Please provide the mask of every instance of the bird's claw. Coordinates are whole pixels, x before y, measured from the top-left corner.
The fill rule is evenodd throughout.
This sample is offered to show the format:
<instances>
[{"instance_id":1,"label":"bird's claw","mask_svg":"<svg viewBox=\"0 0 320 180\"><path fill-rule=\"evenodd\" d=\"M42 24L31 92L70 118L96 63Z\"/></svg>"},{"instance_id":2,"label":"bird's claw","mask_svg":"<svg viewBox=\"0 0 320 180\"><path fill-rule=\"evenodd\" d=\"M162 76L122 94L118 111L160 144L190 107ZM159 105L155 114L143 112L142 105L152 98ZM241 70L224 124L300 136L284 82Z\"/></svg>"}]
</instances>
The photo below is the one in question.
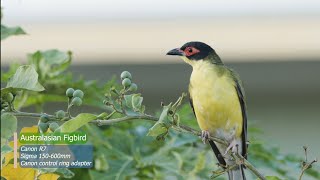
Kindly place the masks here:
<instances>
[{"instance_id":1,"label":"bird's claw","mask_svg":"<svg viewBox=\"0 0 320 180\"><path fill-rule=\"evenodd\" d=\"M231 142L225 151L224 155L225 155L231 150L232 153L236 153L238 150L238 145L236 140L235 140L231 141Z\"/></svg>"},{"instance_id":2,"label":"bird's claw","mask_svg":"<svg viewBox=\"0 0 320 180\"><path fill-rule=\"evenodd\" d=\"M206 142L209 138L210 137L210 133L207 131L203 130L202 132L201 130L201 136L200 137L202 140L205 145L206 143Z\"/></svg>"}]
</instances>

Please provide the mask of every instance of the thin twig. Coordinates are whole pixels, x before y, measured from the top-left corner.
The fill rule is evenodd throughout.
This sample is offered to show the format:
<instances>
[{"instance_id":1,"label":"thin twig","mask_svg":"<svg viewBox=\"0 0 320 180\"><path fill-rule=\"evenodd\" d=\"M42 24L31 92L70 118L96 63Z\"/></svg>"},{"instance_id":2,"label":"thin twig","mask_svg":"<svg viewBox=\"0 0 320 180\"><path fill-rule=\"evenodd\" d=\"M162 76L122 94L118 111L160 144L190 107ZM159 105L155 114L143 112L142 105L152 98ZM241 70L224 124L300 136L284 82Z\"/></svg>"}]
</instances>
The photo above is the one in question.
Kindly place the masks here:
<instances>
[{"instance_id":1,"label":"thin twig","mask_svg":"<svg viewBox=\"0 0 320 180\"><path fill-rule=\"evenodd\" d=\"M146 115L141 115L137 116L125 116L120 118L116 118L107 120L94 120L90 122L93 123L94 123L98 125L98 126L107 125L112 125L112 124L121 122L125 121L141 119L156 121L159 119L157 118L152 116Z\"/></svg>"},{"instance_id":2,"label":"thin twig","mask_svg":"<svg viewBox=\"0 0 320 180\"><path fill-rule=\"evenodd\" d=\"M216 178L229 171L237 167L239 165L237 164L233 164L235 165L228 166L225 168L219 171L213 171L213 175L211 176L211 180L212 179Z\"/></svg>"},{"instance_id":3,"label":"thin twig","mask_svg":"<svg viewBox=\"0 0 320 180\"><path fill-rule=\"evenodd\" d=\"M35 113L31 113L25 112L15 111L13 112L6 112L18 117L28 117L35 118L39 118L43 115L45 114ZM46 114L44 115L47 115L50 120L59 120L55 117L57 116Z\"/></svg>"},{"instance_id":4,"label":"thin twig","mask_svg":"<svg viewBox=\"0 0 320 180\"><path fill-rule=\"evenodd\" d=\"M314 160L310 162L305 164L302 168L302 170L299 177L299 180L302 180L302 176L303 176L305 171L313 166L311 165L317 162L317 159L314 159Z\"/></svg>"},{"instance_id":5,"label":"thin twig","mask_svg":"<svg viewBox=\"0 0 320 180\"><path fill-rule=\"evenodd\" d=\"M115 110L111 112L105 119L107 119L107 120L111 118L117 111Z\"/></svg>"},{"instance_id":6,"label":"thin twig","mask_svg":"<svg viewBox=\"0 0 320 180\"><path fill-rule=\"evenodd\" d=\"M262 180L266 180L266 179L255 167L240 154L238 153L231 153L231 156L235 159L236 159L237 162L239 162L239 165L244 165L246 167L254 174L260 179Z\"/></svg>"},{"instance_id":7,"label":"thin twig","mask_svg":"<svg viewBox=\"0 0 320 180\"><path fill-rule=\"evenodd\" d=\"M299 180L302 180L302 177L307 169L309 169L313 166L311 165L317 162L317 159L312 160L314 161L308 162L308 147L304 146L303 147L305 156L305 160L302 162L302 166L300 175L299 176Z\"/></svg>"}]
</instances>

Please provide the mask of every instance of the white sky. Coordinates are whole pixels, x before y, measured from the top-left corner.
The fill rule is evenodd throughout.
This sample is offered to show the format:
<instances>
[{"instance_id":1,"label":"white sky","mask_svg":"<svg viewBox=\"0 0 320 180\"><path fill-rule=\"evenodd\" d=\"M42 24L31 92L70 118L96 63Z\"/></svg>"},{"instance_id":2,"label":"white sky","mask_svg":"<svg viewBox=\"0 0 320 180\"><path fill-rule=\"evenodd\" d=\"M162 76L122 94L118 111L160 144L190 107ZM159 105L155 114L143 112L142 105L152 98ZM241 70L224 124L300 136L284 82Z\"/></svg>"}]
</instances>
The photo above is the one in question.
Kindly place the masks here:
<instances>
[{"instance_id":1,"label":"white sky","mask_svg":"<svg viewBox=\"0 0 320 180\"><path fill-rule=\"evenodd\" d=\"M223 16L243 16L247 15L251 16L255 15L270 16L302 16L315 15L320 16L320 0L231 0L145 0L2 0L2 7L4 7L4 12L5 16L4 21L8 24L21 24L35 22L41 23L50 21L50 23L55 22L97 22L109 20L120 19L128 20L133 19L153 19L158 18L162 19L173 18L188 18Z\"/></svg>"}]
</instances>

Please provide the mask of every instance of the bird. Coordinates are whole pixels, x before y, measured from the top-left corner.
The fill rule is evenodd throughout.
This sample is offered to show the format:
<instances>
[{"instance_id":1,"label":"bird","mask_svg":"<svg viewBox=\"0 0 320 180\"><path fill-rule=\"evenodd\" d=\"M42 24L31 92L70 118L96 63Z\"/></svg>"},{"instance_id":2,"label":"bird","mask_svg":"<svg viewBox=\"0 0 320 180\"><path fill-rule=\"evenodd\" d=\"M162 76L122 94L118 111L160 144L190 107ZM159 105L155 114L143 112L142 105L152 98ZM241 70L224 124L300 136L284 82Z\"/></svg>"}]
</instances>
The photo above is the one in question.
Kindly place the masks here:
<instances>
[{"instance_id":1,"label":"bird","mask_svg":"<svg viewBox=\"0 0 320 180\"><path fill-rule=\"evenodd\" d=\"M246 178L243 165L236 165L235 161L228 152L237 153L241 154L245 158L247 158L247 116L245 98L244 92L241 81L238 74L223 63L218 55L212 47L202 42L197 41L193 41L184 44L182 47L173 49L168 52L166 55L179 56L188 64L192 66L192 72L190 77L189 90L190 103L199 126L201 130L201 137L204 142L208 141L219 163L223 167L237 166L236 167L227 171L229 180L242 180ZM211 136L222 139L228 143L228 146L213 141L208 138Z\"/></svg>"}]
</instances>

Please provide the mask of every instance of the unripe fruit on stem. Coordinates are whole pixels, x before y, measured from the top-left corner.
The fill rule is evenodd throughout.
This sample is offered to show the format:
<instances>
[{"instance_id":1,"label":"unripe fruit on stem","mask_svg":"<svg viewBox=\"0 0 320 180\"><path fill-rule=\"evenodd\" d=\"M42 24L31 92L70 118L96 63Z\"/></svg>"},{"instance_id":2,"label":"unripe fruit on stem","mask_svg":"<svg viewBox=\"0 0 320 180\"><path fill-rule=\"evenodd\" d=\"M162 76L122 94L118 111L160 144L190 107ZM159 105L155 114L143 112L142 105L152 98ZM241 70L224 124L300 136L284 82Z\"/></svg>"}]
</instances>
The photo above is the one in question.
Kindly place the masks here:
<instances>
[{"instance_id":1,"label":"unripe fruit on stem","mask_svg":"<svg viewBox=\"0 0 320 180\"><path fill-rule=\"evenodd\" d=\"M62 110L60 110L56 112L56 117L59 119L61 119L65 117L65 112Z\"/></svg>"},{"instance_id":2,"label":"unripe fruit on stem","mask_svg":"<svg viewBox=\"0 0 320 180\"><path fill-rule=\"evenodd\" d=\"M42 116L41 114L40 120L41 122L45 123L49 121L49 116L45 114L43 114Z\"/></svg>"},{"instance_id":3,"label":"unripe fruit on stem","mask_svg":"<svg viewBox=\"0 0 320 180\"><path fill-rule=\"evenodd\" d=\"M52 132L53 132L60 127L59 126L56 122L52 122L54 123L50 123L49 127Z\"/></svg>"},{"instance_id":4,"label":"unripe fruit on stem","mask_svg":"<svg viewBox=\"0 0 320 180\"><path fill-rule=\"evenodd\" d=\"M76 97L72 99L71 104L78 106L81 106L82 102L81 98L77 97Z\"/></svg>"},{"instance_id":5,"label":"unripe fruit on stem","mask_svg":"<svg viewBox=\"0 0 320 180\"><path fill-rule=\"evenodd\" d=\"M48 130L49 126L48 123L40 122L38 125L39 131L43 133L44 133Z\"/></svg>"},{"instance_id":6,"label":"unripe fruit on stem","mask_svg":"<svg viewBox=\"0 0 320 180\"><path fill-rule=\"evenodd\" d=\"M125 78L124 80L123 78L122 85L125 87L129 87L131 84L131 80L127 78Z\"/></svg>"},{"instance_id":7,"label":"unripe fruit on stem","mask_svg":"<svg viewBox=\"0 0 320 180\"><path fill-rule=\"evenodd\" d=\"M78 89L79 90L75 90L73 94L73 97L76 97L83 98L84 94L83 91L82 91Z\"/></svg>"},{"instance_id":8,"label":"unripe fruit on stem","mask_svg":"<svg viewBox=\"0 0 320 180\"><path fill-rule=\"evenodd\" d=\"M70 98L74 97L73 96L74 90L73 88L68 88L66 91L66 96Z\"/></svg>"},{"instance_id":9,"label":"unripe fruit on stem","mask_svg":"<svg viewBox=\"0 0 320 180\"><path fill-rule=\"evenodd\" d=\"M6 100L4 101L11 103L13 99L13 94L9 92L9 93L4 94L2 98L4 99L2 100Z\"/></svg>"},{"instance_id":10,"label":"unripe fruit on stem","mask_svg":"<svg viewBox=\"0 0 320 180\"><path fill-rule=\"evenodd\" d=\"M126 78L130 79L131 81L132 78L131 73L127 71L123 71L121 74L121 78L122 80Z\"/></svg>"},{"instance_id":11,"label":"unripe fruit on stem","mask_svg":"<svg viewBox=\"0 0 320 180\"><path fill-rule=\"evenodd\" d=\"M138 90L136 89L138 88L136 84L134 83L132 83L129 88L128 90L133 92Z\"/></svg>"}]
</instances>

